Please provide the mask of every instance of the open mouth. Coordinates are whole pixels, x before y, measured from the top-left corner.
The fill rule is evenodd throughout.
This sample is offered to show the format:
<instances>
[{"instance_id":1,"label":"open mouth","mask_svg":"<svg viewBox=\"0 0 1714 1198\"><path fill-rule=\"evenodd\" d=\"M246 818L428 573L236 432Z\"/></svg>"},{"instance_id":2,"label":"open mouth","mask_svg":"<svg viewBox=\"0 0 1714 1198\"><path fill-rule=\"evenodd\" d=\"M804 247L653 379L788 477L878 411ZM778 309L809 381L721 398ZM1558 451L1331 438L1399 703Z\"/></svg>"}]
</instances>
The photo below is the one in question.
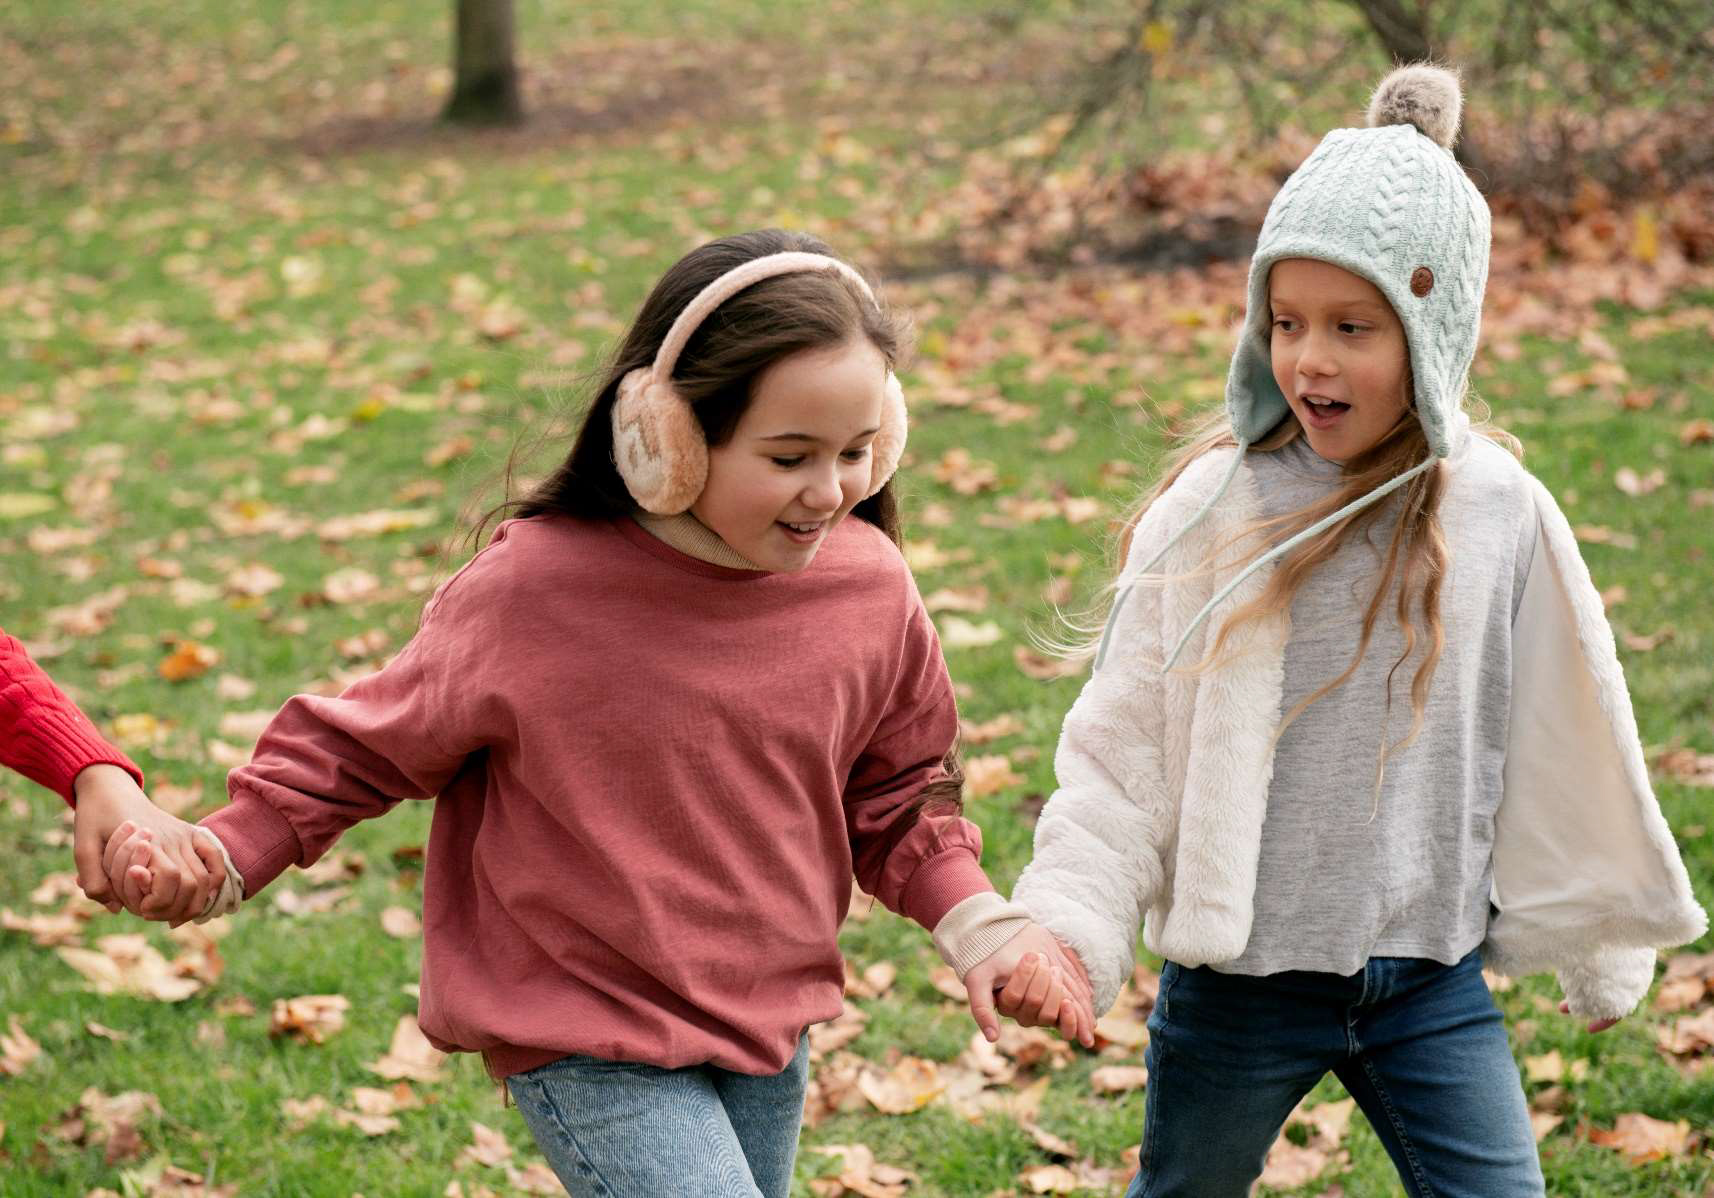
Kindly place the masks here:
<instances>
[{"instance_id":1,"label":"open mouth","mask_svg":"<svg viewBox=\"0 0 1714 1198\"><path fill-rule=\"evenodd\" d=\"M1352 406L1348 403L1319 396L1304 395L1300 397L1305 409L1309 421L1313 426L1323 428L1331 426Z\"/></svg>"},{"instance_id":2,"label":"open mouth","mask_svg":"<svg viewBox=\"0 0 1714 1198\"><path fill-rule=\"evenodd\" d=\"M813 543L818 539L826 525L826 521L808 522L796 522L776 521L777 525L789 539L801 544Z\"/></svg>"}]
</instances>

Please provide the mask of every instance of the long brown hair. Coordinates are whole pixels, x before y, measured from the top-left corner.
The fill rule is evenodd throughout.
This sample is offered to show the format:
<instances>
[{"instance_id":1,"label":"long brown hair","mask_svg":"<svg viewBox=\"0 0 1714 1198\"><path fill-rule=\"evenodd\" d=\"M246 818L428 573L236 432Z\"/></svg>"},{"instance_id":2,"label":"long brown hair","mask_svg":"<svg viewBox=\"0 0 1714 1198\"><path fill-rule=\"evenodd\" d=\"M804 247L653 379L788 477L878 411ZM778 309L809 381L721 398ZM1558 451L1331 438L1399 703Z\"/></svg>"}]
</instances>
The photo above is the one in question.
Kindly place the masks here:
<instances>
[{"instance_id":1,"label":"long brown hair","mask_svg":"<svg viewBox=\"0 0 1714 1198\"><path fill-rule=\"evenodd\" d=\"M1372 594L1364 612L1357 651L1344 671L1299 702L1282 719L1274 733L1274 743L1309 706L1349 681L1366 653L1389 592L1398 584L1395 616L1404 638L1404 649L1387 673L1386 706L1390 714L1394 680L1421 644L1423 654L1410 680L1412 723L1405 738L1388 746L1384 719L1375 785L1378 798L1387 759L1410 745L1421 731L1428 692L1445 644L1439 602L1448 560L1446 540L1438 514L1445 484L1442 466L1417 476L1387 500L1356 511L1281 557L1259 596L1231 612L1220 625L1207 654L1196 664L1180 668L1193 675L1215 669L1234 656L1230 641L1241 627L1288 613L1295 596L1317 566L1331 558L1348 538L1366 531L1384 512L1397 511L1397 520ZM1410 407L1372 448L1345 461L1337 490L1303 509L1250 522L1212 548L1188 577L1242 566L1425 460L1431 451L1416 412ZM1238 441L1224 410L1219 410L1191 432L1155 486L1127 516L1117 539L1117 561L1123 563L1141 518L1193 462L1213 451L1237 447ZM1463 407L1474 410L1471 431L1522 457L1518 439L1489 423L1486 406L1466 388ZM1249 452L1278 452L1306 435L1297 417L1289 412L1266 436L1249 447ZM1093 654L1093 642L1081 641L1070 647L1073 655Z\"/></svg>"}]
</instances>

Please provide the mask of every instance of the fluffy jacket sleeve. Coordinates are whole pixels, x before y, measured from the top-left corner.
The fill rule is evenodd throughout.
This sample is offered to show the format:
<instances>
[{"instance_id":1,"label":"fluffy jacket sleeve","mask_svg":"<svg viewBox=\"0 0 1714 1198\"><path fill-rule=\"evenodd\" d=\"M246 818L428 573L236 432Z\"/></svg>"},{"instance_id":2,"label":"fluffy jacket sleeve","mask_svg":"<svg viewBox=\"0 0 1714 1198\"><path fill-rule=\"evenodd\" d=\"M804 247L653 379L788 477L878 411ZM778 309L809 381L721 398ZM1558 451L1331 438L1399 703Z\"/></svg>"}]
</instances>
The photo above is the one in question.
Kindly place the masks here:
<instances>
[{"instance_id":1,"label":"fluffy jacket sleeve","mask_svg":"<svg viewBox=\"0 0 1714 1198\"><path fill-rule=\"evenodd\" d=\"M1708 926L1668 826L1653 794L1630 699L1603 606L1564 515L1539 481L1534 489L1540 535L1513 629L1513 702L1508 732L1504 795L1495 821L1493 906L1485 952L1492 967L1512 975L1555 969L1572 1013L1593 1018L1623 1017L1645 996L1653 978L1656 949L1695 940Z\"/></svg>"},{"instance_id":2,"label":"fluffy jacket sleeve","mask_svg":"<svg viewBox=\"0 0 1714 1198\"><path fill-rule=\"evenodd\" d=\"M1162 762L1164 707L1159 670L1163 656L1160 591L1154 584L1133 585L1113 620L1106 662L1091 676L1065 719L1055 758L1058 787L1044 808L1036 828L1033 859L1016 884L1012 899L1080 956L1091 982L1097 1014L1109 1010L1134 965L1136 940L1143 915L1164 887L1163 847L1173 817ZM1121 577L1121 589L1165 542L1164 502L1155 504L1136 531Z\"/></svg>"}]
</instances>

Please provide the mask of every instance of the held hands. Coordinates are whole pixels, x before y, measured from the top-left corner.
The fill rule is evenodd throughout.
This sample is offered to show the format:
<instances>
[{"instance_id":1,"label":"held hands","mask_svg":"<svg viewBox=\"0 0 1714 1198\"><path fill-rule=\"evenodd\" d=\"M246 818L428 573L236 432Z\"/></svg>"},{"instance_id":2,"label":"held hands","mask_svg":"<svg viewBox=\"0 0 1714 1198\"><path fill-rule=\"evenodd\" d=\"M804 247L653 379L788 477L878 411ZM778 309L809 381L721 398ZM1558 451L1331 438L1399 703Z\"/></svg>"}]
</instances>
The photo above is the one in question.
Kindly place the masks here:
<instances>
[{"instance_id":1,"label":"held hands","mask_svg":"<svg viewBox=\"0 0 1714 1198\"><path fill-rule=\"evenodd\" d=\"M1079 958L1046 930L1032 923L974 968L964 978L972 1016L990 1043L999 1037L997 1009L1024 1026L1055 1026L1066 1039L1076 1039L1086 1047L1092 1047L1095 1018L1092 1008L1092 991Z\"/></svg>"},{"instance_id":2,"label":"held hands","mask_svg":"<svg viewBox=\"0 0 1714 1198\"><path fill-rule=\"evenodd\" d=\"M87 896L115 913L122 907L144 918L167 921L176 926L203 913L211 898L219 893L226 876L222 853L210 837L152 804L128 773L112 765L96 765L79 772L75 782L74 854L79 884Z\"/></svg>"}]
</instances>

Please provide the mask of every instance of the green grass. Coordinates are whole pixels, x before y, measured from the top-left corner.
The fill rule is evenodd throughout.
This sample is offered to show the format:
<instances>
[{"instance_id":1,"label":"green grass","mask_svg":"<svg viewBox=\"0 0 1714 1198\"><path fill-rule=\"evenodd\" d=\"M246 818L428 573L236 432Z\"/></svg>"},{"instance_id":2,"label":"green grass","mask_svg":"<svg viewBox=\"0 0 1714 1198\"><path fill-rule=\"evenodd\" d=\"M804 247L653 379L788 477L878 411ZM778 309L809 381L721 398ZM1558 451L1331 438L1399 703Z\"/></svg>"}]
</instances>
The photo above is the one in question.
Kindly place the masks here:
<instances>
[{"instance_id":1,"label":"green grass","mask_svg":"<svg viewBox=\"0 0 1714 1198\"><path fill-rule=\"evenodd\" d=\"M305 141L343 113L413 128L434 111L446 29L390 8L336 1L72 8L30 0L0 38L0 57L23 82L0 106L0 187L0 494L40 497L45 515L0 520L0 625L34 643L99 724L147 712L165 725L158 743L133 749L154 783L201 784L207 810L225 789L208 747L227 712L264 710L344 669L334 642L378 628L390 652L408 638L461 506L497 468L514 439L565 405L658 272L703 236L782 221L812 230L869 264L887 239L866 188L899 178L893 161L930 116L953 143L897 206L912 214L959 173L957 147L992 94L942 71L917 93L830 84L822 65L837 60L860 82L882 79L907 39L906 9L707 0L669 26L654 5L601 6L600 18L520 5L536 63L745 62L762 51L783 65L777 96L732 87L678 121L652 111L592 131L492 142L401 133L321 155ZM473 1058L458 1058L396 1133L375 1141L325 1122L283 1135L281 1099L349 1095L413 1001L418 949L379 932L380 909L417 903L407 849L427 838L427 807L409 806L344 838L368 867L335 912L287 918L265 897L233 921L220 982L177 1006L90 994L68 966L18 933L0 933L0 1021L15 1014L44 1056L0 1087L0 1195L58 1195L124 1187L123 1169L54 1133L86 1088L152 1091L166 1113L140 1127L146 1149L254 1195L440 1194L451 1177L508 1190L500 1171L455 1167L473 1119L504 1130L523 1160L534 1146ZM905 496L914 543L930 543L956 560L918 572L923 591L981 583L1003 641L948 654L967 720L1017 713L1026 731L973 752L1008 752L1025 783L972 804L995 881L1007 888L1030 854L1029 797L1052 793L1051 748L1080 681L1035 682L1014 665L1013 648L1052 624L1042 588L1066 575L1083 601L1105 580L1106 519L1005 524L1003 497L1095 496L1116 517L1160 459L1174 404L1196 407L1218 393L1226 334L1208 328L1169 351L1054 299L1070 282L1027 278L1021 309L984 283L928 278L891 291L922 323ZM1486 367L1479 384L1576 523L1632 534L1637 547L1585 546L1598 584L1627 590L1610 614L1622 632L1674 634L1650 652L1622 650L1645 743L1714 751L1713 446L1679 444L1678 427L1710 409L1714 364L1705 329L1654 334L1632 313L1613 310L1600 328L1655 406L1630 412L1594 390L1548 398L1549 379L1584 363L1577 344L1526 339L1520 359ZM1663 1063L1647 1012L1596 1038L1549 1010L1550 982L1529 978L1501 997L1524 1056L1554 1050L1591 1063L1543 1152L1553 1194L1701 1194L1714 1174L1710 1156L1637 1167L1568 1133L1636 1110L1714 1130L1714 1088ZM913 1195L978 1197L1014 1187L1019 1169L1047 1158L1006 1118L972 1125L934 1106L911 1117L842 1115L806 1132L805 1145L858 1142L922 1175ZM922 931L879 909L841 938L854 963L897 962L901 975L853 1050L952 1059L973 1029L928 983L935 956ZM41 878L71 868L63 810L10 774L0 779L0 832L12 848L0 905L24 913ZM1050 1083L1041 1122L1108 1166L1138 1141L1143 1097L1091 1098L1084 1055ZM1660 779L1659 791L1703 903L1714 898L1714 792ZM318 1047L268 1037L273 999L328 991L352 1000L346 1028ZM141 560L172 561L185 578L217 588L237 566L266 562L286 583L258 601L195 595L187 606ZM334 543L314 535L321 520L385 508L429 509L426 527ZM907 10L918 32L980 50L981 9L949 0ZM56 632L46 613L121 584L130 590L109 628L78 638ZM1380 1144L1357 1119L1345 1195L1400 1193ZM999 490L967 498L933 481L932 464L959 446L997 467ZM206 676L172 686L153 672L174 641L188 636L223 656ZM314 602L327 574L353 565L382 579L383 599L354 607ZM1034 409L1012 424L945 401L942 379ZM302 536L230 535L219 520L273 510L310 522ZM500 299L523 313L517 334L497 341L477 330L483 308ZM37 528L94 530L91 544L41 554L26 539ZM1666 470L1665 486L1633 500L1612 482L1620 467ZM423 455L463 435L473 453L434 468ZM263 78L243 74L291 42L303 52ZM621 103L624 72L591 83L602 103ZM255 683L250 699L220 698L223 673ZM86 1034L90 1020L132 1033L122 1046ZM828 1159L803 1152L799 1194ZM256 1013L220 1015L215 1005L242 994ZM1068 449L1040 448L1061 425L1078 431ZM103 917L86 939L141 925ZM1135 464L1133 478L1103 481L1113 460ZM1714 304L1703 294L1678 297L1678 310Z\"/></svg>"}]
</instances>

